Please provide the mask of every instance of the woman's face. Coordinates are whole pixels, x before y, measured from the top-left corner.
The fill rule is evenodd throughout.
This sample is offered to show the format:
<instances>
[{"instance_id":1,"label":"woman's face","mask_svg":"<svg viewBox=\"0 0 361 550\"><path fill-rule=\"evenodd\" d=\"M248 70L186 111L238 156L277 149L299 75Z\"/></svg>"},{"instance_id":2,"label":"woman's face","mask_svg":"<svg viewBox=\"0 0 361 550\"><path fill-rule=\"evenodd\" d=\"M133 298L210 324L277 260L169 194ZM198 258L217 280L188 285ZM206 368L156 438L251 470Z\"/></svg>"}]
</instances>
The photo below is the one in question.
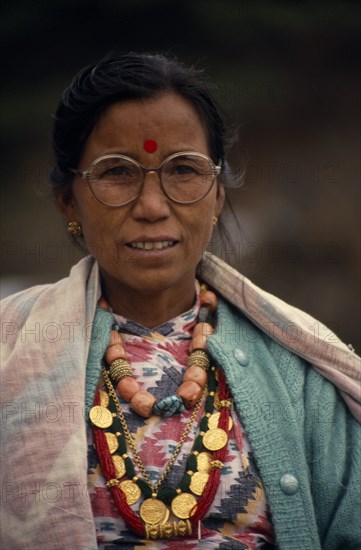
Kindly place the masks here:
<instances>
[{"instance_id":1,"label":"woman's face","mask_svg":"<svg viewBox=\"0 0 361 550\"><path fill-rule=\"evenodd\" d=\"M145 178L143 189L139 197L129 204L115 208L103 205L94 197L89 187L81 177L75 176L70 194L65 192L57 199L68 221L79 221L89 251L97 259L105 286L110 285L118 291L137 291L143 294L161 292L172 287L180 293L189 288L194 289L194 280L196 267L211 236L213 216L219 216L224 200L223 188L214 184L208 195L196 203L187 205L177 204L168 199L162 191L158 173L150 173ZM168 93L149 99L114 103L102 113L86 143L78 168L85 171L94 160L104 155L115 153L129 156L141 163L144 167L156 167L168 156L175 152L188 151L210 154L206 134L199 117L193 106L175 93ZM149 249L135 248L133 243L156 242L169 241L173 244L162 249ZM145 151L144 146L145 140L155 140L158 146L156 151L152 153Z\"/></svg>"}]
</instances>

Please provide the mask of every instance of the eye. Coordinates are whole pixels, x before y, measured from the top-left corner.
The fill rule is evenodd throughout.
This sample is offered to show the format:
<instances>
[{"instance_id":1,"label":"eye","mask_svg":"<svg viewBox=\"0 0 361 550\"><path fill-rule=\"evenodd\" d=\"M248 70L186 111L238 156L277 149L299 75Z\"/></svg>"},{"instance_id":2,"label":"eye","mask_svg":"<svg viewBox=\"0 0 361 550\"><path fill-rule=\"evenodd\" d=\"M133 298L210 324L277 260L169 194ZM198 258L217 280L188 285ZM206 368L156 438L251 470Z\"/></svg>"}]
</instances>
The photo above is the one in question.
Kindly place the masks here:
<instances>
[{"instance_id":1,"label":"eye","mask_svg":"<svg viewBox=\"0 0 361 550\"><path fill-rule=\"evenodd\" d=\"M165 172L169 177L186 179L197 176L202 173L202 167L198 160L198 159L189 158L185 157L179 157L172 159L166 164L164 168Z\"/></svg>"},{"instance_id":2,"label":"eye","mask_svg":"<svg viewBox=\"0 0 361 550\"><path fill-rule=\"evenodd\" d=\"M183 164L179 163L178 165L173 168L175 169L173 169L175 173L181 175L185 175L197 173L196 169L192 166L188 164Z\"/></svg>"},{"instance_id":3,"label":"eye","mask_svg":"<svg viewBox=\"0 0 361 550\"><path fill-rule=\"evenodd\" d=\"M127 176L132 175L133 171L134 173L134 167L133 169L129 168L129 166L118 165L111 168L109 168L101 174L101 177L114 176Z\"/></svg>"},{"instance_id":4,"label":"eye","mask_svg":"<svg viewBox=\"0 0 361 550\"><path fill-rule=\"evenodd\" d=\"M139 170L136 165L124 159L119 159L107 158L94 165L92 172L92 179L99 180L105 182L105 181L118 182L129 181L139 177Z\"/></svg>"}]
</instances>

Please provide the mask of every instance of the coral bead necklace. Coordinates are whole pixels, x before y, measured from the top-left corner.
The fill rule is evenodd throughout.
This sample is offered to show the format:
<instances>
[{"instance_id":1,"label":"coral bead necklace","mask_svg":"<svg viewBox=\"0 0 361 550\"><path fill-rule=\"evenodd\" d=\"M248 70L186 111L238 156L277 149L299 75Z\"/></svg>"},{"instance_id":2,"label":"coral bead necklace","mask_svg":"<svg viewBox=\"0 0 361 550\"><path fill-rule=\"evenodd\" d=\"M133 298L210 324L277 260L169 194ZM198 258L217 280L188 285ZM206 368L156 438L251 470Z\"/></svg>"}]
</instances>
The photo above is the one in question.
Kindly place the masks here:
<instances>
[{"instance_id":1,"label":"coral bead necklace","mask_svg":"<svg viewBox=\"0 0 361 550\"><path fill-rule=\"evenodd\" d=\"M106 361L109 366L109 374L121 398L130 403L131 408L142 417L148 418L154 414L168 417L193 407L199 400L206 385L209 362L208 357L205 351L207 338L213 333L213 326L206 321L208 314L215 312L217 305L217 299L214 293L203 289L200 293L201 308L199 314L199 321L193 329L192 339L189 350L190 354L183 380L175 395L168 396L158 401L150 392L141 389L140 384L132 375L132 369L127 359L122 336L115 327L111 332L108 348L105 354ZM97 304L104 309L110 310L109 304L102 297Z\"/></svg>"}]
</instances>

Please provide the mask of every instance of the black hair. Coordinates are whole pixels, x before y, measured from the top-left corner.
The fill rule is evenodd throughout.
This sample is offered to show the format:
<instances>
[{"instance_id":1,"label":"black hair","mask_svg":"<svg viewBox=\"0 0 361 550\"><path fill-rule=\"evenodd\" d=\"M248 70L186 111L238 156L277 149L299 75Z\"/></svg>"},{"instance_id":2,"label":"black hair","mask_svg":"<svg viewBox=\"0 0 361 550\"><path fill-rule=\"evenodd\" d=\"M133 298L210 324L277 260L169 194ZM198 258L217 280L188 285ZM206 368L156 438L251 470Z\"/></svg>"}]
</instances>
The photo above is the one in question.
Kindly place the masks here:
<instances>
[{"instance_id":1,"label":"black hair","mask_svg":"<svg viewBox=\"0 0 361 550\"><path fill-rule=\"evenodd\" d=\"M191 104L197 111L206 131L212 160L224 168L225 164L225 134L224 125L209 86L202 76L202 72L192 67L188 67L174 59L159 55L130 53L123 55L109 55L96 64L84 68L75 76L63 93L54 117L53 142L53 149L57 165L50 174L50 180L53 190L67 185L73 180L69 168L77 168L85 144L100 114L111 104L118 101L151 98L168 91L177 93Z\"/></svg>"}]
</instances>

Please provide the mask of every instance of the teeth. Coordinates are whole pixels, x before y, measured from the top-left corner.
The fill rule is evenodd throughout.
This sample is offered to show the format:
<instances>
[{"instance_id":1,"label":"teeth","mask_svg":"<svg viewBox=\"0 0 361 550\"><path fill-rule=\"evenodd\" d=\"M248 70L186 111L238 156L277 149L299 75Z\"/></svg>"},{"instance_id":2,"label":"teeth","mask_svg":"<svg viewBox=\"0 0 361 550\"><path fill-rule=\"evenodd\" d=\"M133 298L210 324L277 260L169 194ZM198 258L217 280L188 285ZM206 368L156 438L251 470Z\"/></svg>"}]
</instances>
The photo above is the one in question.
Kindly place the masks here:
<instances>
[{"instance_id":1,"label":"teeth","mask_svg":"<svg viewBox=\"0 0 361 550\"><path fill-rule=\"evenodd\" d=\"M130 246L134 248L138 248L147 250L158 249L162 249L173 245L175 243L172 241L159 241L155 242L138 242L130 243Z\"/></svg>"}]
</instances>

